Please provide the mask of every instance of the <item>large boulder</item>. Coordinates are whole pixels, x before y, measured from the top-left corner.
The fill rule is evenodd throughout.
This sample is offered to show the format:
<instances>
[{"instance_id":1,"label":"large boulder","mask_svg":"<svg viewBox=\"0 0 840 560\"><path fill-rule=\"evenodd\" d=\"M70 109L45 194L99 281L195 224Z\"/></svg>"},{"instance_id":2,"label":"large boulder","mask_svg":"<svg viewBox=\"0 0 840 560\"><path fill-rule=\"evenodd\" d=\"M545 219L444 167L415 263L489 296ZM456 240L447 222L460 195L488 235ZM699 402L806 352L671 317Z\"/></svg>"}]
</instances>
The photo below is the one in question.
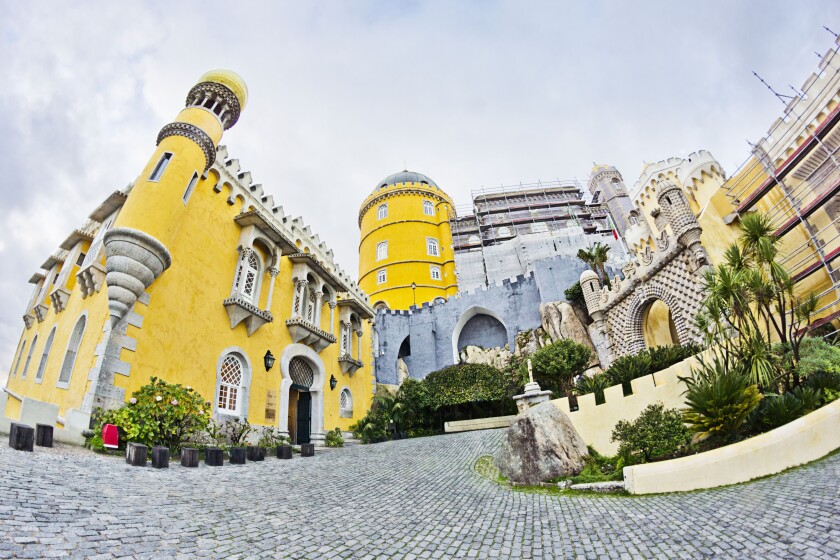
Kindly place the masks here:
<instances>
[{"instance_id":1,"label":"large boulder","mask_svg":"<svg viewBox=\"0 0 840 560\"><path fill-rule=\"evenodd\" d=\"M499 347L486 349L476 346L467 346L460 350L459 356L461 363L490 365L498 369L504 369L509 363L512 356L511 352L505 347L500 349Z\"/></svg>"},{"instance_id":2,"label":"large boulder","mask_svg":"<svg viewBox=\"0 0 840 560\"><path fill-rule=\"evenodd\" d=\"M553 478L575 476L583 470L588 451L585 443L572 424L569 418L560 409L550 402L546 402L529 409L518 416L504 434L502 446L495 456L494 463L498 469L513 482L535 485Z\"/></svg>"}]
</instances>

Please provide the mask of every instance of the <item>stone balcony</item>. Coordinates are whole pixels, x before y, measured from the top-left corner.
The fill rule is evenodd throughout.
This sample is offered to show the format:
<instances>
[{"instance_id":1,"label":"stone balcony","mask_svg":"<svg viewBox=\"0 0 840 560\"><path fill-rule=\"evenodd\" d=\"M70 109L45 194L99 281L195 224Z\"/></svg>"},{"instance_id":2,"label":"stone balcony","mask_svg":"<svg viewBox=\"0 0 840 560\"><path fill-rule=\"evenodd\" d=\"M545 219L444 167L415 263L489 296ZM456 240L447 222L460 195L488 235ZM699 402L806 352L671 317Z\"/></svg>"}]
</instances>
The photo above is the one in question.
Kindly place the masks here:
<instances>
[{"instance_id":1,"label":"stone balcony","mask_svg":"<svg viewBox=\"0 0 840 560\"><path fill-rule=\"evenodd\" d=\"M255 331L265 324L273 321L273 316L269 311L260 309L240 296L236 296L231 298L225 299L223 303L228 313L232 330L240 323L244 323L247 329L248 336L252 335Z\"/></svg>"},{"instance_id":2,"label":"stone balcony","mask_svg":"<svg viewBox=\"0 0 840 560\"><path fill-rule=\"evenodd\" d=\"M345 354L338 359L339 364L341 368L342 372L352 376L356 371L364 366L364 364L361 360L355 359L350 356Z\"/></svg>"},{"instance_id":3,"label":"stone balcony","mask_svg":"<svg viewBox=\"0 0 840 560\"><path fill-rule=\"evenodd\" d=\"M335 343L337 339L335 336L319 328L313 324L300 317L296 317L286 321L287 327L294 342L306 344L312 347L316 352L320 352L331 344Z\"/></svg>"}]
</instances>

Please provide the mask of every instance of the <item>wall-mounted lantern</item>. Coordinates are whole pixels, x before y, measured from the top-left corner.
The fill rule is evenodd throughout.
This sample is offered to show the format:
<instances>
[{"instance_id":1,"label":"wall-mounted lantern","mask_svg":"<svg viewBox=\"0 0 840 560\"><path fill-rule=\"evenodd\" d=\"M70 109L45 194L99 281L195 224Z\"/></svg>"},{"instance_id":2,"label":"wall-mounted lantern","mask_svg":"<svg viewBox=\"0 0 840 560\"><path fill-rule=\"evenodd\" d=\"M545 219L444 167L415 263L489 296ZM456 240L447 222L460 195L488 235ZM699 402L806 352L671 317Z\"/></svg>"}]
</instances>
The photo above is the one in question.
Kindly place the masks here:
<instances>
[{"instance_id":1,"label":"wall-mounted lantern","mask_svg":"<svg viewBox=\"0 0 840 560\"><path fill-rule=\"evenodd\" d=\"M333 390L336 388L337 384L337 380L334 375L331 375L329 382L331 390Z\"/></svg>"},{"instance_id":2,"label":"wall-mounted lantern","mask_svg":"<svg viewBox=\"0 0 840 560\"><path fill-rule=\"evenodd\" d=\"M272 369L276 359L269 349L264 356L264 364L267 372Z\"/></svg>"}]
</instances>

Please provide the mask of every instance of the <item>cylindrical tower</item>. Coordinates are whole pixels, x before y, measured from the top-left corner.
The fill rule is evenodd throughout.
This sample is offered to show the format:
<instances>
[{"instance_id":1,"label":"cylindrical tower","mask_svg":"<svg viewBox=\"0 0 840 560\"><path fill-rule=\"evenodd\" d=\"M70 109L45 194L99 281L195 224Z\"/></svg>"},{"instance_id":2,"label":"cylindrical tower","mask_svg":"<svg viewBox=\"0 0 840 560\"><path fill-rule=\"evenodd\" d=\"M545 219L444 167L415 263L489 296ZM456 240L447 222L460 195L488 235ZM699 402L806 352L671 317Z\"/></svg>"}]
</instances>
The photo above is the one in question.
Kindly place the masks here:
<instances>
[{"instance_id":1,"label":"cylindrical tower","mask_svg":"<svg viewBox=\"0 0 840 560\"><path fill-rule=\"evenodd\" d=\"M157 148L134 184L113 228L104 237L109 304L113 325L129 311L136 300L173 261L167 248L176 233L190 197L199 179L215 160L217 148L224 132L236 123L247 100L247 86L237 74L224 70L213 70L203 75L188 93L185 107L172 122L163 127L157 136Z\"/></svg>"},{"instance_id":2,"label":"cylindrical tower","mask_svg":"<svg viewBox=\"0 0 840 560\"><path fill-rule=\"evenodd\" d=\"M419 173L404 171L390 176L379 182L371 195L363 202L359 215L359 225L361 233L359 267L359 285L369 295L374 307L386 307L392 309L404 309L440 298L447 298L457 293L457 286L450 220L455 208L452 201L429 177Z\"/></svg>"}]
</instances>

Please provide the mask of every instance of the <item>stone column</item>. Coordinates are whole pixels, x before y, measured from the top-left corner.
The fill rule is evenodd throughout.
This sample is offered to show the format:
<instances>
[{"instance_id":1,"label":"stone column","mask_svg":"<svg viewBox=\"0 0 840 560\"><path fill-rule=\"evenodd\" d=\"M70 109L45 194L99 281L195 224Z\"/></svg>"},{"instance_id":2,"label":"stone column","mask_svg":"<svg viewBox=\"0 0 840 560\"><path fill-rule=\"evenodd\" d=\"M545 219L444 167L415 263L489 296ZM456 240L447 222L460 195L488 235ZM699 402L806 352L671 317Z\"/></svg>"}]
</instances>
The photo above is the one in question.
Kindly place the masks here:
<instances>
[{"instance_id":1,"label":"stone column","mask_svg":"<svg viewBox=\"0 0 840 560\"><path fill-rule=\"evenodd\" d=\"M293 318L301 318L303 313L303 308L305 305L305 301L304 301L306 285L308 284L307 280L303 279L296 280L294 299L292 313Z\"/></svg>"},{"instance_id":2,"label":"stone column","mask_svg":"<svg viewBox=\"0 0 840 560\"><path fill-rule=\"evenodd\" d=\"M315 302L315 307L313 323L314 323L316 327L320 328L321 318L321 309L323 304L322 301L324 293L321 291L314 292Z\"/></svg>"},{"instance_id":3,"label":"stone column","mask_svg":"<svg viewBox=\"0 0 840 560\"><path fill-rule=\"evenodd\" d=\"M280 398L278 426L281 435L288 437L289 435L288 417L289 411L289 404L290 388L293 382L288 378L283 378L280 387Z\"/></svg>"},{"instance_id":4,"label":"stone column","mask_svg":"<svg viewBox=\"0 0 840 560\"><path fill-rule=\"evenodd\" d=\"M334 334L334 314L336 306L337 305L335 301L330 301L328 304L330 308L329 331L330 334Z\"/></svg>"},{"instance_id":5,"label":"stone column","mask_svg":"<svg viewBox=\"0 0 840 560\"><path fill-rule=\"evenodd\" d=\"M324 397L323 390L311 390L312 401L311 408L310 442L319 447L324 446L325 441L324 424Z\"/></svg>"},{"instance_id":6,"label":"stone column","mask_svg":"<svg viewBox=\"0 0 840 560\"><path fill-rule=\"evenodd\" d=\"M351 341L349 340L351 332L350 323L342 321L341 324L341 349L340 356L350 355L350 347Z\"/></svg>"},{"instance_id":7,"label":"stone column","mask_svg":"<svg viewBox=\"0 0 840 560\"><path fill-rule=\"evenodd\" d=\"M356 358L359 360L362 360L362 345L363 347L362 338L363 331L360 327L360 329L356 331L357 339L358 343L357 344L358 348L357 349L358 353Z\"/></svg>"},{"instance_id":8,"label":"stone column","mask_svg":"<svg viewBox=\"0 0 840 560\"><path fill-rule=\"evenodd\" d=\"M270 311L272 303L274 287L275 287L275 280L279 273L279 269L273 267L268 270L271 279L270 281L268 297L266 306L266 310Z\"/></svg>"}]
</instances>

